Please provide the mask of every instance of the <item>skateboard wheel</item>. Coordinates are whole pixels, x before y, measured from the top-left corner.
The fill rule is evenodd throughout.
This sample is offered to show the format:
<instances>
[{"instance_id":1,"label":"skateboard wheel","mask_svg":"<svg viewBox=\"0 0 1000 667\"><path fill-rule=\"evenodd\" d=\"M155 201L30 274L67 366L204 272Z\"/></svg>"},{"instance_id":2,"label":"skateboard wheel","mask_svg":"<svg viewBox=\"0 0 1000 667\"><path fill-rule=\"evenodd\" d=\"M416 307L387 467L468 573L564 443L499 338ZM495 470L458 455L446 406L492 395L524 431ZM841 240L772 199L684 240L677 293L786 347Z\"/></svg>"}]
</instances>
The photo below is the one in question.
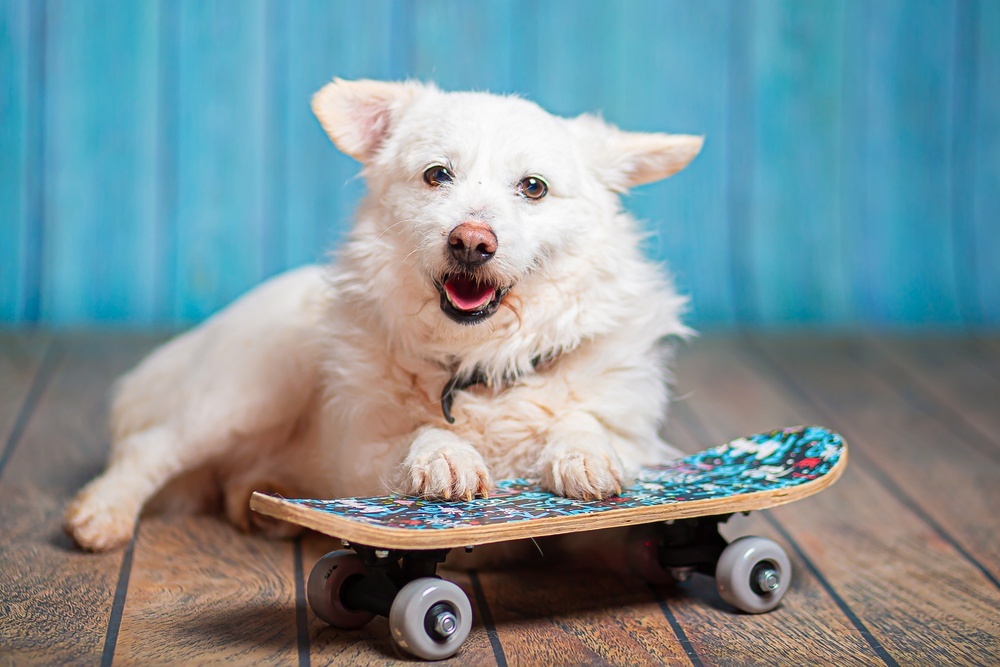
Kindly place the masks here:
<instances>
[{"instance_id":1,"label":"skateboard wheel","mask_svg":"<svg viewBox=\"0 0 1000 667\"><path fill-rule=\"evenodd\" d=\"M719 558L716 568L716 581L719 595L729 604L745 613L762 613L774 609L783 597L791 582L791 566L789 558L781 546L769 539L752 536L737 539L728 545Z\"/></svg>"},{"instance_id":2,"label":"skateboard wheel","mask_svg":"<svg viewBox=\"0 0 1000 667\"><path fill-rule=\"evenodd\" d=\"M427 577L414 580L404 586L397 594L390 609L389 622L390 631L393 642L403 650L419 658L430 660L438 660L446 658L457 652L469 634L472 622L472 609L467 595L456 584L440 579Z\"/></svg>"},{"instance_id":3,"label":"skateboard wheel","mask_svg":"<svg viewBox=\"0 0 1000 667\"><path fill-rule=\"evenodd\" d=\"M374 617L375 613L350 609L344 606L341 596L345 583L352 578L362 576L366 573L366 568L360 557L351 550L338 550L324 555L312 568L307 584L307 598L310 607L318 618L332 626L343 629L354 629L362 627Z\"/></svg>"}]
</instances>

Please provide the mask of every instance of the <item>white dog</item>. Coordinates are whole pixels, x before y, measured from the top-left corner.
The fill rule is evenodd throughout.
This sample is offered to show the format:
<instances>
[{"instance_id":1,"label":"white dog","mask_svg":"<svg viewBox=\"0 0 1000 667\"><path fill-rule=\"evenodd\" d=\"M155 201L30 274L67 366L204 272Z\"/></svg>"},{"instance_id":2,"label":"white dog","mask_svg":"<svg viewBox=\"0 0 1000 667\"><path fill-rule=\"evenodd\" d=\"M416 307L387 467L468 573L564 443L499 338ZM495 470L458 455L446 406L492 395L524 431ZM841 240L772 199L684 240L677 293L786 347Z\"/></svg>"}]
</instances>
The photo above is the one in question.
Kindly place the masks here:
<instances>
[{"instance_id":1,"label":"white dog","mask_svg":"<svg viewBox=\"0 0 1000 667\"><path fill-rule=\"evenodd\" d=\"M620 192L679 172L702 148L698 136L625 133L592 116L561 119L522 99L479 93L445 93L428 84L334 80L315 96L312 108L337 147L362 163L369 190L354 227L333 266L301 268L267 281L203 324L156 350L117 384L111 415L113 443L109 468L79 493L66 513L66 530L85 548L102 551L128 542L141 509L156 495L157 505L174 511L204 509L220 502L231 522L251 529L248 498L255 489L293 497L334 497L394 491L443 499L488 494L495 478L533 476L553 492L581 498L615 495L639 466L677 454L656 435L667 409L667 338L689 334L679 317L685 303L656 265L642 256L638 224L620 208ZM258 526L280 535L289 529L277 523Z\"/></svg>"}]
</instances>

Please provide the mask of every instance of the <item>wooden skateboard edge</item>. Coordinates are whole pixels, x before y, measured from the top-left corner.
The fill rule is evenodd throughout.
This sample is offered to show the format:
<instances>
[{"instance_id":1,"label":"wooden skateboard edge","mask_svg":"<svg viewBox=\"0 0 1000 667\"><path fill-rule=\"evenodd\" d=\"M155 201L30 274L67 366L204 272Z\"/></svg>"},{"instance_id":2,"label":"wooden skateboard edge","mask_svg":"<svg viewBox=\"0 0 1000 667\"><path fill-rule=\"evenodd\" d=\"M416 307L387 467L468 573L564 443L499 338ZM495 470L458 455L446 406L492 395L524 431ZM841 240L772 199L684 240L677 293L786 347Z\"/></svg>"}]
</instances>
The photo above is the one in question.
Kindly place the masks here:
<instances>
[{"instance_id":1,"label":"wooden skateboard edge","mask_svg":"<svg viewBox=\"0 0 1000 667\"><path fill-rule=\"evenodd\" d=\"M845 440L840 458L828 473L816 479L796 486L752 493L743 496L697 500L647 507L614 509L592 514L532 519L504 524L441 529L411 529L376 526L323 513L284 499L256 492L251 495L250 506L253 511L314 530L333 537L372 547L390 549L437 549L466 547L506 541L644 524L663 521L768 509L800 500L815 494L834 484L847 468L848 448Z\"/></svg>"}]
</instances>

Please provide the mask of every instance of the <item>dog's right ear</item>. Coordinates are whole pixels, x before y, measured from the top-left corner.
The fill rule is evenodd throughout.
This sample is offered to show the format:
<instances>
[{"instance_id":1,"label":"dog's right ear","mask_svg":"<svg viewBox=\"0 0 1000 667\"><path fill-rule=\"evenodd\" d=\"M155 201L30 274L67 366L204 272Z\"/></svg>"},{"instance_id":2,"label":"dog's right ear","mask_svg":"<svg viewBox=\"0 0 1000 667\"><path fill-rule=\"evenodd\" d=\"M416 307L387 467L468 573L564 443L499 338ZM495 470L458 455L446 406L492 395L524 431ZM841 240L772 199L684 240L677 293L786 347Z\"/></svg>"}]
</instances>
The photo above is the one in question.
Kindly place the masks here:
<instances>
[{"instance_id":1,"label":"dog's right ear","mask_svg":"<svg viewBox=\"0 0 1000 667\"><path fill-rule=\"evenodd\" d=\"M391 129L395 118L419 95L428 89L427 85L416 82L385 82L370 80L348 81L336 78L315 94L312 100L312 109L324 129L338 148L344 153L365 164L376 154Z\"/></svg>"}]
</instances>

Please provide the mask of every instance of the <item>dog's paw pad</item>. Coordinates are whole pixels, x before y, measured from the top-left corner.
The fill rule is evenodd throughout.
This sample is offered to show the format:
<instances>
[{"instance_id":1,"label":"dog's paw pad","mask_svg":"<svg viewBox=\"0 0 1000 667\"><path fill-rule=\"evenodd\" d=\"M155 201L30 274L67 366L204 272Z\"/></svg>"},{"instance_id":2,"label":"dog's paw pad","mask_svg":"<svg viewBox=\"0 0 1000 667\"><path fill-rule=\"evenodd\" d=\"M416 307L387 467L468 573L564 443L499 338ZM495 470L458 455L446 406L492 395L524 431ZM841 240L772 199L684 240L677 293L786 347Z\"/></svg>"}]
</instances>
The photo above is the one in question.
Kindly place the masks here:
<instances>
[{"instance_id":1,"label":"dog's paw pad","mask_svg":"<svg viewBox=\"0 0 1000 667\"><path fill-rule=\"evenodd\" d=\"M602 451L596 451L566 447L552 456L542 467L541 481L544 488L554 493L571 498L587 500L599 500L619 494L624 480L624 470L620 463L612 456Z\"/></svg>"},{"instance_id":2,"label":"dog's paw pad","mask_svg":"<svg viewBox=\"0 0 1000 667\"><path fill-rule=\"evenodd\" d=\"M124 546L131 539L137 518L136 513L130 509L103 502L98 498L84 492L79 495L68 507L65 514L63 526L68 535L81 547L87 550L97 552L106 551Z\"/></svg>"},{"instance_id":3,"label":"dog's paw pad","mask_svg":"<svg viewBox=\"0 0 1000 667\"><path fill-rule=\"evenodd\" d=\"M485 461L480 453L469 445L449 445L438 448L423 451L407 459L403 492L407 494L427 498L451 500L470 500L476 496L486 497L493 486L492 478Z\"/></svg>"}]
</instances>

